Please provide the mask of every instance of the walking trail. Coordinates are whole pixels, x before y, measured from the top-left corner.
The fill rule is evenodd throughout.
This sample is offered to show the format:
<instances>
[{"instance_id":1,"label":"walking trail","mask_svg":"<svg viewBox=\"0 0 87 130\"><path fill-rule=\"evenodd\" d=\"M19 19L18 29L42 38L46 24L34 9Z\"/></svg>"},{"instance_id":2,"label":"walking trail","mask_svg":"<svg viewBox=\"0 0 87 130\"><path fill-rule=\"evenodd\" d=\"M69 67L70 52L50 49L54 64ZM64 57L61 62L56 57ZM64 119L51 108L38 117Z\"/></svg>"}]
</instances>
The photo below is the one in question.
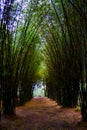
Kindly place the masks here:
<instances>
[{"instance_id":1,"label":"walking trail","mask_svg":"<svg viewBox=\"0 0 87 130\"><path fill-rule=\"evenodd\" d=\"M60 106L54 101L48 98L43 98L39 97L41 98L34 98L30 101L25 104L24 106L20 106L16 108L16 113L17 117L2 117L1 123L2 125L2 130L87 130L87 123L83 124L77 122L80 122L81 118L80 112L76 111L76 109L74 108L63 108Z\"/></svg>"}]
</instances>

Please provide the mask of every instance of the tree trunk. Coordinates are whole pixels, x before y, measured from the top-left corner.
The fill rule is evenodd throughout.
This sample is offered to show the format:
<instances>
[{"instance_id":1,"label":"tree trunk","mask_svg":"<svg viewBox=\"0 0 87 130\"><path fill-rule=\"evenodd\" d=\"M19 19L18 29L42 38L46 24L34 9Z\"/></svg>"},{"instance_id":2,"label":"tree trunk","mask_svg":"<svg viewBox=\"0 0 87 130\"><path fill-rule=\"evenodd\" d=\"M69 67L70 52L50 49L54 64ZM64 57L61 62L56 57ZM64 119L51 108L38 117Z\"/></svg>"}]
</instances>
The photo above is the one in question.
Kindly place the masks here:
<instances>
[{"instance_id":1,"label":"tree trunk","mask_svg":"<svg viewBox=\"0 0 87 130\"><path fill-rule=\"evenodd\" d=\"M82 119L83 121L87 121L87 93L86 80L86 63L85 59L86 61L85 54L85 50L82 46L82 55L81 59L82 67L81 74L82 72L81 86L81 109Z\"/></svg>"},{"instance_id":2,"label":"tree trunk","mask_svg":"<svg viewBox=\"0 0 87 130\"><path fill-rule=\"evenodd\" d=\"M8 115L14 115L15 113L14 101L12 93L12 90L11 77L9 76L4 79L3 90L3 114Z\"/></svg>"}]
</instances>

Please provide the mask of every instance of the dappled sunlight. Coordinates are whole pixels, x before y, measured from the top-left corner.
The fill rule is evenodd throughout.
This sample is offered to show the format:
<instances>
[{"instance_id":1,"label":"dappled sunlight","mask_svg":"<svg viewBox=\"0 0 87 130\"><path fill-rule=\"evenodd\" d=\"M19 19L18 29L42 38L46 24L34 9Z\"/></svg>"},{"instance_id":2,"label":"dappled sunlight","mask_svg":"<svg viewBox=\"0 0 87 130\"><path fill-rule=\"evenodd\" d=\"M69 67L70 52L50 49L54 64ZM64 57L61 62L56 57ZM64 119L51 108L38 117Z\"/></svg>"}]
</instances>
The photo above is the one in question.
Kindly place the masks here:
<instances>
[{"instance_id":1,"label":"dappled sunlight","mask_svg":"<svg viewBox=\"0 0 87 130\"><path fill-rule=\"evenodd\" d=\"M40 108L45 107L50 107L57 106L57 105L56 101L50 102L52 101L48 98L44 97L36 97L34 98L29 102L25 104L25 107L30 108L34 107L32 108L38 107L37 110L40 106ZM48 110L49 112L49 109Z\"/></svg>"},{"instance_id":2,"label":"dappled sunlight","mask_svg":"<svg viewBox=\"0 0 87 130\"><path fill-rule=\"evenodd\" d=\"M87 130L87 124L82 122L87 120L87 22L87 0L76 1L74 0L0 0L0 102L0 126L6 126L2 128L8 130L70 130L80 130L79 128L83 129L83 125Z\"/></svg>"},{"instance_id":3,"label":"dappled sunlight","mask_svg":"<svg viewBox=\"0 0 87 130\"><path fill-rule=\"evenodd\" d=\"M15 120L11 120L11 121L7 119L8 120L3 119L2 122L2 124L8 128L10 130L28 130L61 130L59 129L64 130L68 129L71 130L80 130L78 129L77 128L77 123L81 120L81 116L79 112L77 112L75 108L63 108L60 106L54 101L46 97L40 97L38 98L34 98L30 101L25 104L24 106L20 106L16 108L16 113L18 118ZM3 121L4 120L6 121Z\"/></svg>"}]
</instances>

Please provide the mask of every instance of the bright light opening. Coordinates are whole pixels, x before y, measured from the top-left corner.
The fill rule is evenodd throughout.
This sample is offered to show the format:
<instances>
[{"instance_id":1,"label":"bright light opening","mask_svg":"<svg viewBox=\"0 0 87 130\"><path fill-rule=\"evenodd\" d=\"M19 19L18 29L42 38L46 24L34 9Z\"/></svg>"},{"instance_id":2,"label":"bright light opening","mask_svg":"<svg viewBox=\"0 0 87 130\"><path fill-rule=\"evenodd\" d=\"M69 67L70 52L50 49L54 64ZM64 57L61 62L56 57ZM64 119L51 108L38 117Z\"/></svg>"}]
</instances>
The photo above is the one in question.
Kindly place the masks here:
<instances>
[{"instance_id":1,"label":"bright light opening","mask_svg":"<svg viewBox=\"0 0 87 130\"><path fill-rule=\"evenodd\" d=\"M33 86L33 97L45 97L46 85L41 81L37 81Z\"/></svg>"}]
</instances>

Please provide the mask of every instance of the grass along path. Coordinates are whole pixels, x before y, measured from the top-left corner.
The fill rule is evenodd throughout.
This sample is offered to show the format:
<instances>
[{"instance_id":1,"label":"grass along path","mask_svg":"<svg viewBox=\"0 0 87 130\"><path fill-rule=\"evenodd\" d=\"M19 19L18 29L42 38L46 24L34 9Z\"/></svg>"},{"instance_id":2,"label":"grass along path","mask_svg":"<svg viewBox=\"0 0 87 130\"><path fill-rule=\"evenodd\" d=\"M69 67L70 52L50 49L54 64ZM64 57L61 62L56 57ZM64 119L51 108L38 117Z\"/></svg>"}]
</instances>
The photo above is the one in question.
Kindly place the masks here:
<instances>
[{"instance_id":1,"label":"grass along path","mask_svg":"<svg viewBox=\"0 0 87 130\"><path fill-rule=\"evenodd\" d=\"M2 117L2 121L1 122L2 126L4 126L4 129L1 130L87 130L87 128L85 125L84 127L80 125L78 127L78 122L80 122L81 118L81 116L79 112L77 112L75 108L63 108L60 106L54 101L50 99L45 97L46 98L34 98L30 101L25 104L24 106L20 106L16 108L16 111L17 117Z\"/></svg>"}]
</instances>

